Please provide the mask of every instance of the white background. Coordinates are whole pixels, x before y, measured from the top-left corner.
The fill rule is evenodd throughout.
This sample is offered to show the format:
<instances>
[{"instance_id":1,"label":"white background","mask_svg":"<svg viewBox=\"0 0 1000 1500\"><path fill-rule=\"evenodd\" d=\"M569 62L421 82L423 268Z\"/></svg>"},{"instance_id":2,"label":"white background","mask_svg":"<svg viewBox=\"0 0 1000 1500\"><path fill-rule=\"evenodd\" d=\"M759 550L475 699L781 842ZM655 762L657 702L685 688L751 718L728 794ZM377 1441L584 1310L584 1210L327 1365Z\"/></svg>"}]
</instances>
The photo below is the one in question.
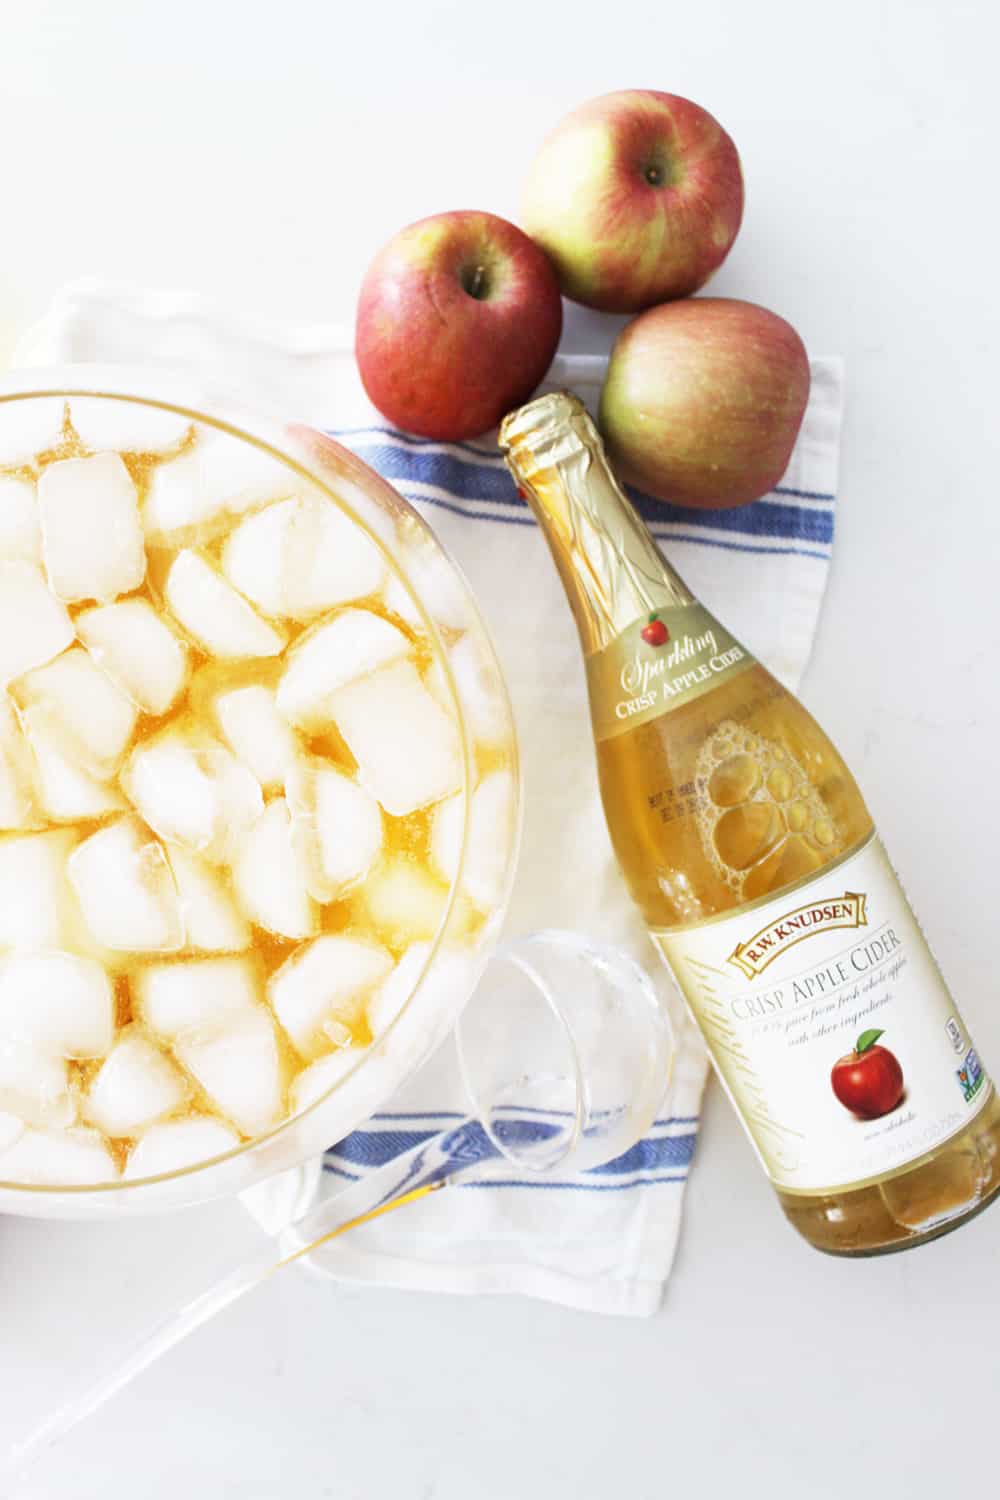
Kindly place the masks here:
<instances>
[{"instance_id":1,"label":"white background","mask_svg":"<svg viewBox=\"0 0 1000 1500\"><path fill-rule=\"evenodd\" d=\"M813 352L846 356L849 388L838 537L830 593L804 694L853 763L985 1057L1000 1069L996 966L999 714L996 690L1000 572L997 259L998 27L992 0L842 0L834 7L784 0L443 3L439 0L242 0L2 0L0 344L7 351L61 283L88 274L197 290L262 316L350 320L356 283L375 247L402 223L440 209L481 206L514 217L522 172L541 135L571 106L611 87L651 86L688 94L718 114L740 145L749 189L745 228L714 289L765 303L792 319ZM165 1500L178 1494L318 1500L595 1500L740 1493L824 1497L952 1494L989 1481L998 1384L1000 1209L917 1253L853 1265L817 1256L785 1227L727 1108L711 1090L678 1260L662 1313L646 1323L596 1319L539 1304L336 1290L293 1272L275 1280L162 1363L42 1468L26 1493L38 1497ZM13 1435L157 1285L244 1240L238 1208L227 1205L117 1233L7 1219L0 1223L0 1440ZM601 348L610 325L591 315L570 319L567 348Z\"/></svg>"}]
</instances>

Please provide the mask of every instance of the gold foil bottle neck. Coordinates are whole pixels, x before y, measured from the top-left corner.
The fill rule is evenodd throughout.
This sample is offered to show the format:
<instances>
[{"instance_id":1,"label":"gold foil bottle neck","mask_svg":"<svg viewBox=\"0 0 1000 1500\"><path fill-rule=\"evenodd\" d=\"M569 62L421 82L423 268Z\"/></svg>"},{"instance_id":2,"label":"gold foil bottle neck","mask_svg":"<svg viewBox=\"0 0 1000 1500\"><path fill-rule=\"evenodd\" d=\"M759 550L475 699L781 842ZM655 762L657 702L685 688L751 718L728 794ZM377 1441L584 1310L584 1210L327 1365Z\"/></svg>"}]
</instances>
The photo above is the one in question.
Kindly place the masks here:
<instances>
[{"instance_id":1,"label":"gold foil bottle neck","mask_svg":"<svg viewBox=\"0 0 1000 1500\"><path fill-rule=\"evenodd\" d=\"M498 436L509 469L546 535L574 612L585 654L605 648L640 616L664 608L693 603L695 598L663 557L645 525L611 471L599 432L581 400L569 392L552 392L507 415Z\"/></svg>"},{"instance_id":2,"label":"gold foil bottle neck","mask_svg":"<svg viewBox=\"0 0 1000 1500\"><path fill-rule=\"evenodd\" d=\"M593 438L600 444L600 438L583 402L570 391L555 391L538 397L507 415L501 425L499 435L500 446L508 453L514 448L529 450L540 458L553 442L574 437L586 447Z\"/></svg>"}]
</instances>

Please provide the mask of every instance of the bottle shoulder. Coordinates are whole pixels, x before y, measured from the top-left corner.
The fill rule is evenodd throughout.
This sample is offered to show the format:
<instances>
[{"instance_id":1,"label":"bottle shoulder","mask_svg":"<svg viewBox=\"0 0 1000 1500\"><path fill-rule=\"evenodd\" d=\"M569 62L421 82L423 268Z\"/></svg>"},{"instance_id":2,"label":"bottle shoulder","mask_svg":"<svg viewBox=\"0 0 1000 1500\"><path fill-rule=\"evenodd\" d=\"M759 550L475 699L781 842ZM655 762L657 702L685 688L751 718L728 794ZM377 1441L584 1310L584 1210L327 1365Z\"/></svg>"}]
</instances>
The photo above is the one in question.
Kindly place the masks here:
<instances>
[{"instance_id":1,"label":"bottle shoulder","mask_svg":"<svg viewBox=\"0 0 1000 1500\"><path fill-rule=\"evenodd\" d=\"M804 882L860 845L872 833L872 821L857 784L832 742L800 702L757 663L702 696L597 742L600 787L612 838L624 875L649 925L662 929L702 922Z\"/></svg>"}]
</instances>

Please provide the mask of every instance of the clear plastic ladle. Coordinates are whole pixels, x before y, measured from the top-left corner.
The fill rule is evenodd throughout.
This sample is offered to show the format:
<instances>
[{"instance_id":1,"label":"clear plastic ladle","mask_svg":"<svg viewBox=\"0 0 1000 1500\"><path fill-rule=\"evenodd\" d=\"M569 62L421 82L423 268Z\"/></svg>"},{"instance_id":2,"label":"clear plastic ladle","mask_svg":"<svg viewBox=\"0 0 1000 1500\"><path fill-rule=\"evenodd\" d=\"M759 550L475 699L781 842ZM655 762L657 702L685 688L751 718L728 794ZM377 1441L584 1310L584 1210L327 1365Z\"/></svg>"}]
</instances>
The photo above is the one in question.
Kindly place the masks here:
<instances>
[{"instance_id":1,"label":"clear plastic ladle","mask_svg":"<svg viewBox=\"0 0 1000 1500\"><path fill-rule=\"evenodd\" d=\"M548 929L498 948L455 1030L458 1064L471 1107L470 1117L412 1149L352 1185L316 1203L278 1232L278 1243L242 1263L194 1299L164 1316L120 1359L53 1412L8 1453L0 1466L0 1495L11 1495L30 1466L46 1451L198 1327L283 1268L309 1258L352 1229L464 1180L484 1180L515 1167L522 1174L578 1173L619 1157L641 1138L652 1123L669 1081L674 1050L669 1021L647 974L626 954L566 932Z\"/></svg>"}]
</instances>

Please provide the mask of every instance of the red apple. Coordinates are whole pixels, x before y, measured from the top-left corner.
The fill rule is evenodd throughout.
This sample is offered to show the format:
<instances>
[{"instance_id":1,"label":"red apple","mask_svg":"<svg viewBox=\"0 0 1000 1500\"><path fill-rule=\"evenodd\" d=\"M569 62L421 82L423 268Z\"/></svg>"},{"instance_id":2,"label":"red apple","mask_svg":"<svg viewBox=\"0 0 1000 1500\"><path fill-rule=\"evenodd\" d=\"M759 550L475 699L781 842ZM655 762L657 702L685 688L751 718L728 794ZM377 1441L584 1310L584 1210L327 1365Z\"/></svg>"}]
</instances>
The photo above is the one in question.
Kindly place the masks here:
<instances>
[{"instance_id":1,"label":"red apple","mask_svg":"<svg viewBox=\"0 0 1000 1500\"><path fill-rule=\"evenodd\" d=\"M854 1051L839 1059L831 1071L831 1084L836 1097L846 1108L862 1118L871 1119L883 1116L896 1108L903 1097L904 1081L901 1066L891 1050L876 1044L884 1032L878 1028L861 1033Z\"/></svg>"},{"instance_id":2,"label":"red apple","mask_svg":"<svg viewBox=\"0 0 1000 1500\"><path fill-rule=\"evenodd\" d=\"M487 212L457 211L426 218L402 230L379 252L365 276L357 309L356 356L362 381L372 402L392 423L414 433L444 441L474 437L495 427L507 411L527 400L550 366L562 329L562 306L556 276L544 253L516 226Z\"/></svg>"},{"instance_id":3,"label":"red apple","mask_svg":"<svg viewBox=\"0 0 1000 1500\"><path fill-rule=\"evenodd\" d=\"M611 458L621 475L655 498L693 507L720 508L743 504L769 492L785 472L806 408L810 384L809 362L800 337L785 320L759 306L737 300L700 298L654 307L628 323L613 347L600 404L599 420Z\"/></svg>"},{"instance_id":4,"label":"red apple","mask_svg":"<svg viewBox=\"0 0 1000 1500\"><path fill-rule=\"evenodd\" d=\"M654 614L650 616L649 620L640 633L643 640L648 644L654 647L665 645L669 638L669 632L663 621Z\"/></svg>"},{"instance_id":5,"label":"red apple","mask_svg":"<svg viewBox=\"0 0 1000 1500\"><path fill-rule=\"evenodd\" d=\"M722 263L736 238L743 214L743 182L738 154L730 137L709 113L686 98L651 90L624 90L595 98L566 117L544 142L531 167L521 211L525 228L553 259L564 294L577 301L606 311L631 312L696 291Z\"/></svg>"}]
</instances>

